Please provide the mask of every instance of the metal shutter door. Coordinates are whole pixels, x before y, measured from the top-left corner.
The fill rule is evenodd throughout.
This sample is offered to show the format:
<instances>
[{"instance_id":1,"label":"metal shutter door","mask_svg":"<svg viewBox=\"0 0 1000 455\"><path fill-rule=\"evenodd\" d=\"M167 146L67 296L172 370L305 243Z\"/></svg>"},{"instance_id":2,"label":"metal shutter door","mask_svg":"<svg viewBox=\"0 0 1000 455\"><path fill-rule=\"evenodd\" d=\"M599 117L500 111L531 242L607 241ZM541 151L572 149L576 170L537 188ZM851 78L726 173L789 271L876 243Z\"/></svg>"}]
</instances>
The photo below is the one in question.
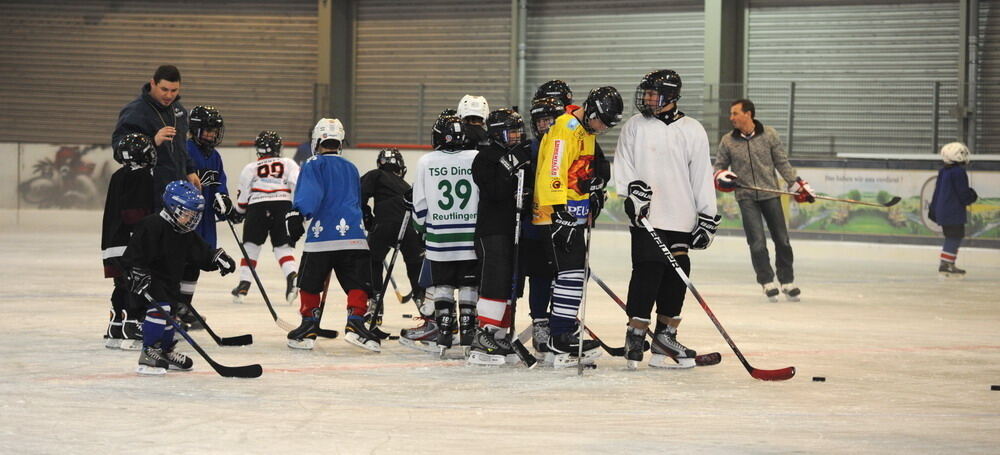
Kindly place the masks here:
<instances>
[{"instance_id":1,"label":"metal shutter door","mask_svg":"<svg viewBox=\"0 0 1000 455\"><path fill-rule=\"evenodd\" d=\"M1000 154L1000 106L997 102L1000 98L1000 0L984 1L980 0L979 35L979 55L980 69L978 77L977 117L977 142L974 154Z\"/></svg>"}]
</instances>

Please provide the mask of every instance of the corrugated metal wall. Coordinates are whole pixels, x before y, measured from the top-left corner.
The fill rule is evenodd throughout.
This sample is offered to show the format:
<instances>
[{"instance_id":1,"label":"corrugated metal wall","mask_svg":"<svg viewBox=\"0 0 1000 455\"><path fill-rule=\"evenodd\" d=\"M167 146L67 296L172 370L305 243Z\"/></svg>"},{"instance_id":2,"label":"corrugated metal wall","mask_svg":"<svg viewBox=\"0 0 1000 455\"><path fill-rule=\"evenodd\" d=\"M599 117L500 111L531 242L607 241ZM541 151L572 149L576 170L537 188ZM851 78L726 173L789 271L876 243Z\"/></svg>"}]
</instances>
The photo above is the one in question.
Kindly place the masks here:
<instances>
[{"instance_id":1,"label":"corrugated metal wall","mask_svg":"<svg viewBox=\"0 0 1000 455\"><path fill-rule=\"evenodd\" d=\"M934 82L941 82L940 129L942 143L952 140L957 133L956 121L947 111L956 104L959 12L958 1L925 2L818 0L801 1L751 0L748 15L748 93L757 105L759 118L787 134L789 82L796 81L793 154L822 153L932 153L932 103Z\"/></svg>"},{"instance_id":2,"label":"corrugated metal wall","mask_svg":"<svg viewBox=\"0 0 1000 455\"><path fill-rule=\"evenodd\" d=\"M492 109L509 105L511 22L511 2L502 0L483 0L472 3L458 0L401 1L383 0L363 0L357 6L354 99L355 107L353 133L357 143L431 144L430 132L434 121L442 110L456 107L462 96L468 94L485 96Z\"/></svg>"},{"instance_id":3,"label":"corrugated metal wall","mask_svg":"<svg viewBox=\"0 0 1000 455\"><path fill-rule=\"evenodd\" d=\"M227 123L226 145L253 139L260 129L276 129L291 140L300 140L312 122L313 88L317 67L317 5L315 0L202 2L187 0L168 2L92 0L68 1L18 1L0 3L0 141L83 143L108 143L120 108L137 96L141 88L160 64L174 64L182 70L182 102L188 109L198 104L214 104L220 109Z\"/></svg>"},{"instance_id":4,"label":"corrugated metal wall","mask_svg":"<svg viewBox=\"0 0 1000 455\"><path fill-rule=\"evenodd\" d=\"M620 90L625 103L625 119L636 113L633 100L635 88L645 73L657 69L673 69L682 76L683 85L680 109L697 119L701 115L704 74L704 9L701 1L682 1L668 2L645 0L610 2L599 0L584 0L571 3L552 0L541 0L528 2L525 99L530 100L539 85L551 79L563 79L573 88L576 104L581 104L591 89L610 84ZM605 152L612 153L620 128L615 128L599 139Z\"/></svg>"},{"instance_id":5,"label":"corrugated metal wall","mask_svg":"<svg viewBox=\"0 0 1000 455\"><path fill-rule=\"evenodd\" d=\"M995 0L989 1L980 0L979 35L980 52L979 57L980 67L978 83L977 128L977 146L973 153L982 154L1000 154L1000 95L1000 1Z\"/></svg>"}]
</instances>

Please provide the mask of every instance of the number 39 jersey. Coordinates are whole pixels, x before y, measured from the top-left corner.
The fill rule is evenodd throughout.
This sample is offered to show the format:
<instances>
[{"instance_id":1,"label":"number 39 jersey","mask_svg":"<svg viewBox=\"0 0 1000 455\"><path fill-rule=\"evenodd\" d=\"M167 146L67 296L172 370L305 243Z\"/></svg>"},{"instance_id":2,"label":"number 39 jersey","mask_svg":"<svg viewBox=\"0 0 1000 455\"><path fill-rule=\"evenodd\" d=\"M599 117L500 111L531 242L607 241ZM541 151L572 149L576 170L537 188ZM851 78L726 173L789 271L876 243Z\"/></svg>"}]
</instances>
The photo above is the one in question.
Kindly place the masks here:
<instances>
[{"instance_id":1,"label":"number 39 jersey","mask_svg":"<svg viewBox=\"0 0 1000 455\"><path fill-rule=\"evenodd\" d=\"M472 164L478 152L473 150L449 151L437 150L425 155L418 161L415 182L413 187L414 223L418 228L426 231L426 258L431 261L448 262L452 261L475 260L474 235L476 226L479 191L472 177Z\"/></svg>"},{"instance_id":2,"label":"number 39 jersey","mask_svg":"<svg viewBox=\"0 0 1000 455\"><path fill-rule=\"evenodd\" d=\"M239 185L237 193L237 211L244 213L249 205L266 201L292 201L293 193L298 177L300 168L292 159L281 157L269 157L247 164L241 172Z\"/></svg>"}]
</instances>

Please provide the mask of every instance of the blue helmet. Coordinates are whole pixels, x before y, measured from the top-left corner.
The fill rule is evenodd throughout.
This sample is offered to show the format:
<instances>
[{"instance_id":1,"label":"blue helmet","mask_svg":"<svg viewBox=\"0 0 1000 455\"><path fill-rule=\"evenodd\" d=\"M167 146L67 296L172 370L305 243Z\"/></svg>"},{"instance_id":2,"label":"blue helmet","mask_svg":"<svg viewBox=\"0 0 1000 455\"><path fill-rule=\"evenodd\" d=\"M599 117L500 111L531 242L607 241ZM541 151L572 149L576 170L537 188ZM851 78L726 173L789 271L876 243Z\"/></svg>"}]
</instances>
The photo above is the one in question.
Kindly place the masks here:
<instances>
[{"instance_id":1,"label":"blue helmet","mask_svg":"<svg viewBox=\"0 0 1000 455\"><path fill-rule=\"evenodd\" d=\"M175 231L179 233L185 233L193 231L200 222L205 208L205 199L199 190L190 182L179 180L168 183L162 196L164 208L160 215L172 225Z\"/></svg>"}]
</instances>

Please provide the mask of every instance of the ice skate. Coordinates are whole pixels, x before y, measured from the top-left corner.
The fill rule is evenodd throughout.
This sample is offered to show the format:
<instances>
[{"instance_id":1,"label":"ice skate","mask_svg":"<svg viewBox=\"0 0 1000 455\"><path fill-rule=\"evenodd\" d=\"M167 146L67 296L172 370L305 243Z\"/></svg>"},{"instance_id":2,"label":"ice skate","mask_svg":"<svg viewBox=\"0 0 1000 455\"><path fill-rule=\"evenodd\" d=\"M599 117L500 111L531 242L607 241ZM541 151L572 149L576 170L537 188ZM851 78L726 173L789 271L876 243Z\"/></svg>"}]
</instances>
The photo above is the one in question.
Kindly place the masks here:
<instances>
[{"instance_id":1,"label":"ice skate","mask_svg":"<svg viewBox=\"0 0 1000 455\"><path fill-rule=\"evenodd\" d=\"M167 361L169 370L191 371L193 365L193 360L187 356L174 350L174 346L171 346L167 349L161 351L161 356Z\"/></svg>"},{"instance_id":2,"label":"ice skate","mask_svg":"<svg viewBox=\"0 0 1000 455\"><path fill-rule=\"evenodd\" d=\"M477 329L477 323L474 308L460 308L459 323L459 344L462 346L471 346L476 335Z\"/></svg>"},{"instance_id":3,"label":"ice skate","mask_svg":"<svg viewBox=\"0 0 1000 455\"><path fill-rule=\"evenodd\" d=\"M797 302L800 300L799 295L801 294L801 290L793 283L790 282L781 284L781 293L785 295L787 300L791 302Z\"/></svg>"},{"instance_id":4,"label":"ice skate","mask_svg":"<svg viewBox=\"0 0 1000 455\"><path fill-rule=\"evenodd\" d=\"M187 331L200 330L204 330L204 326L193 313L189 306L190 304L181 303L178 304L177 319Z\"/></svg>"},{"instance_id":5,"label":"ice skate","mask_svg":"<svg viewBox=\"0 0 1000 455\"><path fill-rule=\"evenodd\" d=\"M291 305L297 300L299 293L299 289L297 286L297 272L293 271L286 276L286 302ZM249 283L247 283L247 288L249 288ZM234 294L236 291L234 288ZM244 291L244 295L247 293ZM242 285L243 282L239 283Z\"/></svg>"},{"instance_id":6,"label":"ice skate","mask_svg":"<svg viewBox=\"0 0 1000 455\"><path fill-rule=\"evenodd\" d=\"M955 262L940 261L939 270L938 268L939 273L942 277L951 278L964 278L966 271L962 269L956 267Z\"/></svg>"},{"instance_id":7,"label":"ice skate","mask_svg":"<svg viewBox=\"0 0 1000 455\"><path fill-rule=\"evenodd\" d=\"M314 316L302 317L302 321L299 327L289 332L287 336L287 346L294 349L310 350L314 348L319 328L319 323L318 310L314 310Z\"/></svg>"},{"instance_id":8,"label":"ice skate","mask_svg":"<svg viewBox=\"0 0 1000 455\"><path fill-rule=\"evenodd\" d=\"M769 283L762 284L763 291L769 302L777 302L777 297L779 293L778 287L772 282L767 282Z\"/></svg>"},{"instance_id":9,"label":"ice skate","mask_svg":"<svg viewBox=\"0 0 1000 455\"><path fill-rule=\"evenodd\" d=\"M123 319L121 314L116 311L112 310L109 319L109 324L104 335L105 347L109 349L116 349L120 348L121 344L125 337L123 331Z\"/></svg>"},{"instance_id":10,"label":"ice skate","mask_svg":"<svg viewBox=\"0 0 1000 455\"><path fill-rule=\"evenodd\" d=\"M439 349L437 344L438 332L438 327L436 321L431 317L419 316L422 321L421 325L413 328L401 330L399 340L400 344L423 352L438 353Z\"/></svg>"},{"instance_id":11,"label":"ice skate","mask_svg":"<svg viewBox=\"0 0 1000 455\"><path fill-rule=\"evenodd\" d=\"M345 334L344 339L349 343L367 350L377 353L381 351L379 337L372 333L365 325L365 318L358 316L349 316L347 322L345 329Z\"/></svg>"},{"instance_id":12,"label":"ice skate","mask_svg":"<svg viewBox=\"0 0 1000 455\"><path fill-rule=\"evenodd\" d=\"M233 303L240 304L244 303L249 290L251 285L250 281L240 281L236 287L231 291L233 298Z\"/></svg>"},{"instance_id":13,"label":"ice skate","mask_svg":"<svg viewBox=\"0 0 1000 455\"><path fill-rule=\"evenodd\" d=\"M548 341L550 336L549 325L549 321L546 319L535 319L532 324L532 344L534 349L537 353L542 354L549 352L548 347Z\"/></svg>"},{"instance_id":14,"label":"ice skate","mask_svg":"<svg viewBox=\"0 0 1000 455\"><path fill-rule=\"evenodd\" d=\"M630 370L636 370L639 364L643 359L643 355L645 348L645 341L646 329L642 329L629 326L626 331L625 342L625 347L626 367Z\"/></svg>"},{"instance_id":15,"label":"ice skate","mask_svg":"<svg viewBox=\"0 0 1000 455\"><path fill-rule=\"evenodd\" d=\"M162 353L161 348L149 346L142 348L139 359L136 373L143 375L164 375L171 364Z\"/></svg>"},{"instance_id":16,"label":"ice skate","mask_svg":"<svg viewBox=\"0 0 1000 455\"><path fill-rule=\"evenodd\" d=\"M601 356L600 344L594 340L583 340L583 358L578 360L580 341L578 328L576 332L569 332L550 336L548 344L548 348L551 352L552 356L552 363L554 368L576 367L581 362L585 365L594 364L597 358Z\"/></svg>"},{"instance_id":17,"label":"ice skate","mask_svg":"<svg viewBox=\"0 0 1000 455\"><path fill-rule=\"evenodd\" d=\"M652 356L650 362L650 367L670 369L686 369L696 367L696 352L688 348L676 340L677 327L669 325L654 332L654 341L651 347Z\"/></svg>"},{"instance_id":18,"label":"ice skate","mask_svg":"<svg viewBox=\"0 0 1000 455\"><path fill-rule=\"evenodd\" d=\"M507 343L505 339L497 339L492 331L485 328L479 328L476 331L471 344L470 351L467 362L472 365L490 365L497 366L505 364L508 356L514 354L513 348Z\"/></svg>"},{"instance_id":19,"label":"ice skate","mask_svg":"<svg viewBox=\"0 0 1000 455\"><path fill-rule=\"evenodd\" d=\"M437 341L439 357L444 358L446 350L451 348L453 344L453 337L457 334L457 330L455 318L453 310L449 309L436 310L436 320L439 331Z\"/></svg>"},{"instance_id":20,"label":"ice skate","mask_svg":"<svg viewBox=\"0 0 1000 455\"><path fill-rule=\"evenodd\" d=\"M122 330L124 338L121 340L120 349L128 351L138 351L142 349L143 344L142 321L130 320L126 319L122 325Z\"/></svg>"}]
</instances>

